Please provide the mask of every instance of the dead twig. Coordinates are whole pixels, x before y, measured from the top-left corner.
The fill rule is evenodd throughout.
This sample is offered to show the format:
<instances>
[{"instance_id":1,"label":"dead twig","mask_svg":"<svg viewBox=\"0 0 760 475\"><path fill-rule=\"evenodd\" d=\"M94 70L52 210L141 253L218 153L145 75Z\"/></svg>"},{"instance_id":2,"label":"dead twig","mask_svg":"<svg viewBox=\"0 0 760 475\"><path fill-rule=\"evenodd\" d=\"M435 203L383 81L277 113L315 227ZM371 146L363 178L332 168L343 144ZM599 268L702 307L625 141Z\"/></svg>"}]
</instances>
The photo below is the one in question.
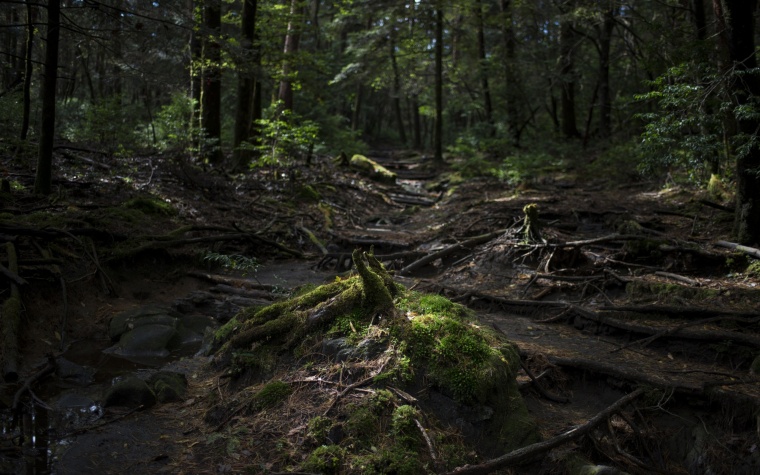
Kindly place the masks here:
<instances>
[{"instance_id":1,"label":"dead twig","mask_svg":"<svg viewBox=\"0 0 760 475\"><path fill-rule=\"evenodd\" d=\"M503 230L474 237L462 242L453 245L436 252L434 252L410 264L399 271L399 275L406 275L438 259L446 256L458 250L476 246L487 242L495 238L504 233Z\"/></svg>"}]
</instances>

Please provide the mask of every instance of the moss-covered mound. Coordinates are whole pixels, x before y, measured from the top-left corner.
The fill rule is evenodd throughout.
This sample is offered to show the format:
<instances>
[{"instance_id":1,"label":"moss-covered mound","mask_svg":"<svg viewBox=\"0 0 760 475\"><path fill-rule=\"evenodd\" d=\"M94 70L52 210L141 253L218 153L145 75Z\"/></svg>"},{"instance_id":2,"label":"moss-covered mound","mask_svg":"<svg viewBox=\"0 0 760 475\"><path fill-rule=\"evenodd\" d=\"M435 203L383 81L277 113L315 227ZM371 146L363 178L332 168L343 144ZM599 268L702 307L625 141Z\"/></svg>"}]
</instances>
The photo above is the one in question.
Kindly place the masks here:
<instances>
[{"instance_id":1,"label":"moss-covered mound","mask_svg":"<svg viewBox=\"0 0 760 475\"><path fill-rule=\"evenodd\" d=\"M516 348L493 331L480 327L471 311L440 296L410 292L395 284L386 270L369 254L354 252L357 275L306 291L285 301L260 309L243 311L216 333L217 355L234 382L226 394L214 394L206 420L221 432L220 439L234 437L239 425L268 424L270 440L249 441L239 438L234 446L240 470L250 468L241 453L256 453L275 470L327 473L379 473L412 474L438 472L535 442L539 436L522 400L514 377L520 363ZM264 394L272 393L273 383L281 396L274 403L260 404ZM219 448L231 446L227 439Z\"/></svg>"}]
</instances>

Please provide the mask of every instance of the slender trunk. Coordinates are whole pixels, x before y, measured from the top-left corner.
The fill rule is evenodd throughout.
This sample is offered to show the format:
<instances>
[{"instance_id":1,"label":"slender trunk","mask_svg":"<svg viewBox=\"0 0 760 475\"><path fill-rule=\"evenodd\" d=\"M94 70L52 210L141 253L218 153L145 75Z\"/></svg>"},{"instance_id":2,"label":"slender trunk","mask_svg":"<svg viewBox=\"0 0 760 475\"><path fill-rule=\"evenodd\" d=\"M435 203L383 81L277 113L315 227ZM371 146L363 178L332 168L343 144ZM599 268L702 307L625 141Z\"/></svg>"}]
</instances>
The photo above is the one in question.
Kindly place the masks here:
<instances>
[{"instance_id":1,"label":"slender trunk","mask_svg":"<svg viewBox=\"0 0 760 475\"><path fill-rule=\"evenodd\" d=\"M434 148L434 162L443 163L443 65L443 12L441 6L441 0L436 3L435 20L435 113Z\"/></svg>"},{"instance_id":2,"label":"slender trunk","mask_svg":"<svg viewBox=\"0 0 760 475\"><path fill-rule=\"evenodd\" d=\"M200 125L202 70L203 51L201 37L198 31L202 24L202 0L190 0L190 7L193 18L193 23L190 34L189 46L190 52L190 98L192 101L192 108L190 120L190 136L192 139L193 148L197 150L200 145L200 132L199 134Z\"/></svg>"},{"instance_id":3,"label":"slender trunk","mask_svg":"<svg viewBox=\"0 0 760 475\"><path fill-rule=\"evenodd\" d=\"M23 92L23 112L20 138L22 141L26 140L29 127L31 103L31 86L33 70L33 61L32 61L34 33L33 16L33 8L31 0L26 0L26 24L27 33L25 53L25 62Z\"/></svg>"},{"instance_id":4,"label":"slender trunk","mask_svg":"<svg viewBox=\"0 0 760 475\"><path fill-rule=\"evenodd\" d=\"M610 8L603 13L603 20L600 31L599 44L600 48L599 69L599 103L600 107L599 134L602 138L608 138L611 133L611 96L609 79L610 59L611 40L615 22L615 14L614 9Z\"/></svg>"},{"instance_id":5,"label":"slender trunk","mask_svg":"<svg viewBox=\"0 0 760 475\"><path fill-rule=\"evenodd\" d=\"M358 83L356 89L351 121L351 125L352 131L359 130L359 124L362 102L363 91L363 87L362 83Z\"/></svg>"},{"instance_id":6,"label":"slender trunk","mask_svg":"<svg viewBox=\"0 0 760 475\"><path fill-rule=\"evenodd\" d=\"M396 55L395 28L395 17L392 20L394 24L391 28L389 45L391 62L393 75L393 103L394 113L398 129L399 138L402 144L407 144L407 138L404 123L402 118L401 99L401 86L399 70Z\"/></svg>"},{"instance_id":7,"label":"slender trunk","mask_svg":"<svg viewBox=\"0 0 760 475\"><path fill-rule=\"evenodd\" d=\"M488 78L488 72L484 28L482 0L476 0L474 7L477 25L477 34L478 52L479 68L484 105L485 119L489 128L488 135L492 137L495 133L495 129L493 126L493 116L492 103Z\"/></svg>"},{"instance_id":8,"label":"slender trunk","mask_svg":"<svg viewBox=\"0 0 760 475\"><path fill-rule=\"evenodd\" d=\"M247 168L253 156L252 150L248 147L241 147L242 143L250 139L253 127L253 109L256 84L255 71L259 62L258 46L255 42L256 32L256 22L257 0L245 0L243 4L242 21L241 26L243 41L243 47L247 54L247 64L241 64L239 68L238 89L238 100L234 131L233 154L233 167L237 170L243 170Z\"/></svg>"},{"instance_id":9,"label":"slender trunk","mask_svg":"<svg viewBox=\"0 0 760 475\"><path fill-rule=\"evenodd\" d=\"M223 157L220 140L221 136L221 46L219 42L221 23L221 6L218 0L206 0L204 11L204 25L206 29L206 36L203 43L203 56L205 66L203 76L201 114L201 124L204 135L203 155L210 163L221 164Z\"/></svg>"},{"instance_id":10,"label":"slender trunk","mask_svg":"<svg viewBox=\"0 0 760 475\"><path fill-rule=\"evenodd\" d=\"M736 73L731 76L729 91L737 107L745 107L751 105L754 97L760 97L760 79L755 73L741 74L747 71L751 71L757 67L754 39L754 14L757 0L714 0L715 15L722 30L721 34L728 47L729 59L733 64ZM757 245L760 241L760 173L760 147L756 140L760 122L754 115L743 114L736 118L739 130L754 143L747 144L746 150L736 156L736 208L734 226L734 235L740 244Z\"/></svg>"},{"instance_id":11,"label":"slender trunk","mask_svg":"<svg viewBox=\"0 0 760 475\"><path fill-rule=\"evenodd\" d=\"M517 104L518 102L518 92L517 76L515 66L515 54L516 44L514 35L512 9L510 0L500 0L500 9L502 16L502 38L504 49L504 61L506 90L507 124L512 141L514 146L519 146L520 135L519 116Z\"/></svg>"},{"instance_id":12,"label":"slender trunk","mask_svg":"<svg viewBox=\"0 0 760 475\"><path fill-rule=\"evenodd\" d=\"M568 138L574 138L580 135L577 128L575 105L575 73L573 53L574 41L573 25L571 19L565 15L560 21L560 26L559 47L560 51L559 64L560 66L559 71L561 88L560 111L562 134ZM569 0L563 4L568 7L573 7L574 0Z\"/></svg>"},{"instance_id":13,"label":"slender trunk","mask_svg":"<svg viewBox=\"0 0 760 475\"><path fill-rule=\"evenodd\" d=\"M60 0L48 0L47 34L42 93L42 106L37 167L34 188L36 194L49 195L52 187L52 155L55 135L56 111L56 92L60 27Z\"/></svg>"},{"instance_id":14,"label":"slender trunk","mask_svg":"<svg viewBox=\"0 0 760 475\"><path fill-rule=\"evenodd\" d=\"M422 147L423 141L422 142L421 123L419 109L419 102L417 94L415 94L412 99L413 124L414 134L414 148L419 151Z\"/></svg>"},{"instance_id":15,"label":"slender trunk","mask_svg":"<svg viewBox=\"0 0 760 475\"><path fill-rule=\"evenodd\" d=\"M298 0L292 0L290 8L290 19L288 23L286 36L283 50L284 58L282 68L282 77L279 87L278 99L282 102L282 110L292 110L293 106L292 69L292 57L298 50L298 46L300 38L300 25L296 25L300 20L300 16L298 13Z\"/></svg>"}]
</instances>

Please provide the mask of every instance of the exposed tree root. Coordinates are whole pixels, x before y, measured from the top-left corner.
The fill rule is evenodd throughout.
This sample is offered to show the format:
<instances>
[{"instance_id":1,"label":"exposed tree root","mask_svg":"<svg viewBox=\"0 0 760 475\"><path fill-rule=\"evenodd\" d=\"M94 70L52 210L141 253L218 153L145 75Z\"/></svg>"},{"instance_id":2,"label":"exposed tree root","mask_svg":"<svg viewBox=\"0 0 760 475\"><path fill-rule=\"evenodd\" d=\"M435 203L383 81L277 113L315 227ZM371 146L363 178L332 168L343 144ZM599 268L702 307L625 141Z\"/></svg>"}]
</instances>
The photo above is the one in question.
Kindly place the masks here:
<instances>
[{"instance_id":1,"label":"exposed tree root","mask_svg":"<svg viewBox=\"0 0 760 475\"><path fill-rule=\"evenodd\" d=\"M639 388L614 403L583 424L551 439L526 446L496 458L477 465L459 467L445 475L485 475L506 467L513 466L526 462L543 453L586 435L612 415L621 410L643 394L644 390Z\"/></svg>"}]
</instances>

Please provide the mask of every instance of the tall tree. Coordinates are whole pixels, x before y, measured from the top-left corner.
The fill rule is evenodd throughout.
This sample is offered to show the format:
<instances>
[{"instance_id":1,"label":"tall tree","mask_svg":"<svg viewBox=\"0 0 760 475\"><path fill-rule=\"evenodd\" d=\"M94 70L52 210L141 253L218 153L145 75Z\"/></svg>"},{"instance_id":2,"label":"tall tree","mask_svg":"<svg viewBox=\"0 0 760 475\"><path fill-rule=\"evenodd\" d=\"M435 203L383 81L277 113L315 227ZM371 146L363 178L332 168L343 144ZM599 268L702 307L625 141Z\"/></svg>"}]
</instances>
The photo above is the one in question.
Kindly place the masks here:
<instances>
[{"instance_id":1,"label":"tall tree","mask_svg":"<svg viewBox=\"0 0 760 475\"><path fill-rule=\"evenodd\" d=\"M299 4L298 0L291 0L290 13L284 45L283 52L284 58L282 68L282 76L279 86L278 98L282 103L283 110L293 110L293 93L292 80L294 55L297 53L300 39L300 34L301 28L299 23L301 19Z\"/></svg>"},{"instance_id":2,"label":"tall tree","mask_svg":"<svg viewBox=\"0 0 760 475\"><path fill-rule=\"evenodd\" d=\"M518 82L515 65L516 53L512 8L513 8L511 0L500 0L499 4L502 17L501 27L504 56L503 60L505 77L506 103L506 120L510 136L514 145L518 147L520 140L520 129L517 104L518 100Z\"/></svg>"},{"instance_id":3,"label":"tall tree","mask_svg":"<svg viewBox=\"0 0 760 475\"><path fill-rule=\"evenodd\" d=\"M222 13L220 0L204 0L204 20L205 34L203 40L203 65L204 63L201 98L201 125L204 136L204 146L202 151L204 156L210 163L217 164L221 163L223 156L221 144L221 48L220 40L221 30L221 19Z\"/></svg>"},{"instance_id":4,"label":"tall tree","mask_svg":"<svg viewBox=\"0 0 760 475\"><path fill-rule=\"evenodd\" d=\"M575 38L573 27L573 20L575 0L563 0L561 8L559 43L559 78L561 91L560 112L560 118L562 133L567 139L580 136L577 127L575 105L575 91L576 85L574 60Z\"/></svg>"},{"instance_id":5,"label":"tall tree","mask_svg":"<svg viewBox=\"0 0 760 475\"><path fill-rule=\"evenodd\" d=\"M22 122L20 134L20 140L26 140L29 127L31 103L31 89L33 69L33 57L32 59L35 27L33 23L34 20L32 0L26 0L26 25L27 33L24 62L25 60L23 91L23 109Z\"/></svg>"},{"instance_id":6,"label":"tall tree","mask_svg":"<svg viewBox=\"0 0 760 475\"><path fill-rule=\"evenodd\" d=\"M609 137L611 133L612 98L610 84L610 58L612 35L615 25L615 17L616 9L613 5L613 0L608 0L601 13L602 17L601 23L598 27L599 32L598 36L599 60L599 104L600 108L599 129L599 135L603 138Z\"/></svg>"},{"instance_id":7,"label":"tall tree","mask_svg":"<svg viewBox=\"0 0 760 475\"><path fill-rule=\"evenodd\" d=\"M405 126L402 118L401 101L401 81L396 52L397 47L396 42L396 19L395 14L391 17L389 37L389 51L392 68L393 78L393 107L398 130L399 140L405 145L407 141Z\"/></svg>"},{"instance_id":8,"label":"tall tree","mask_svg":"<svg viewBox=\"0 0 760 475\"><path fill-rule=\"evenodd\" d=\"M443 43L443 25L444 21L443 17L442 0L435 0L435 82L434 86L435 90L435 117L434 140L434 162L443 163L443 52L444 48Z\"/></svg>"},{"instance_id":9,"label":"tall tree","mask_svg":"<svg viewBox=\"0 0 760 475\"><path fill-rule=\"evenodd\" d=\"M60 0L48 0L47 11L48 11L46 47L42 91L42 106L37 168L34 189L36 194L49 195L52 187L52 157L55 134L56 114L56 93L60 29Z\"/></svg>"},{"instance_id":10,"label":"tall tree","mask_svg":"<svg viewBox=\"0 0 760 475\"><path fill-rule=\"evenodd\" d=\"M235 121L234 136L233 167L237 170L245 170L253 157L249 146L240 146L251 138L255 129L254 121L257 114L260 119L260 100L258 101L259 111L254 110L257 81L257 69L259 65L259 45L255 43L256 35L257 0L244 0L241 23L243 58L239 67L237 109Z\"/></svg>"},{"instance_id":11,"label":"tall tree","mask_svg":"<svg viewBox=\"0 0 760 475\"><path fill-rule=\"evenodd\" d=\"M743 244L757 245L760 241L760 143L758 143L758 132L760 128L760 120L756 111L758 106L757 100L760 96L760 79L756 70L758 65L755 53L754 32L754 16L757 0L713 0L715 15L721 28L721 34L728 47L728 54L734 70L728 87L737 109L743 112L736 114L739 130L743 135L744 144L738 150L736 161L736 207L734 225L734 233L737 241ZM746 112L754 108L754 113Z\"/></svg>"},{"instance_id":12,"label":"tall tree","mask_svg":"<svg viewBox=\"0 0 760 475\"><path fill-rule=\"evenodd\" d=\"M476 0L473 7L476 21L479 71L484 104L485 119L489 129L489 135L493 135L495 132L493 121L493 110L489 83L487 61L485 34L484 30L483 9L482 0Z\"/></svg>"}]
</instances>

